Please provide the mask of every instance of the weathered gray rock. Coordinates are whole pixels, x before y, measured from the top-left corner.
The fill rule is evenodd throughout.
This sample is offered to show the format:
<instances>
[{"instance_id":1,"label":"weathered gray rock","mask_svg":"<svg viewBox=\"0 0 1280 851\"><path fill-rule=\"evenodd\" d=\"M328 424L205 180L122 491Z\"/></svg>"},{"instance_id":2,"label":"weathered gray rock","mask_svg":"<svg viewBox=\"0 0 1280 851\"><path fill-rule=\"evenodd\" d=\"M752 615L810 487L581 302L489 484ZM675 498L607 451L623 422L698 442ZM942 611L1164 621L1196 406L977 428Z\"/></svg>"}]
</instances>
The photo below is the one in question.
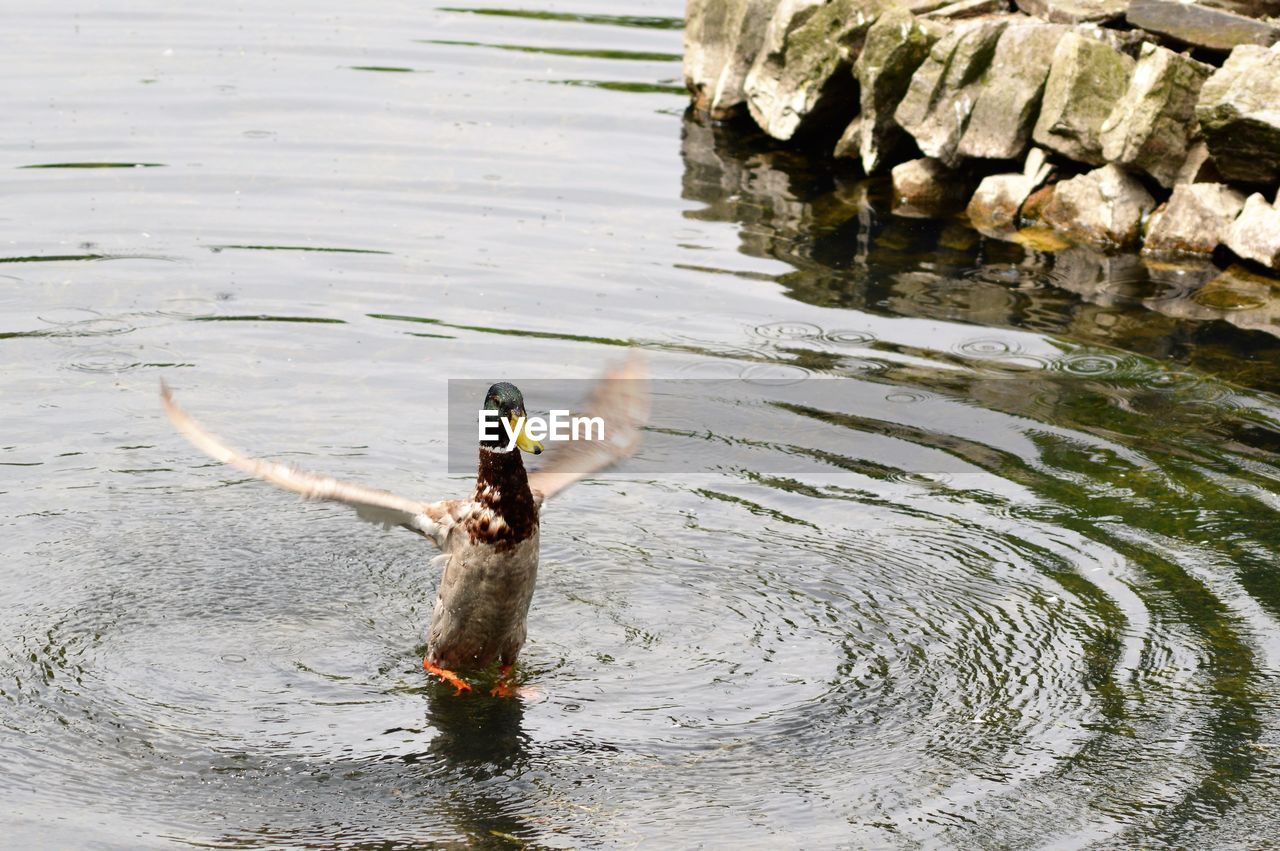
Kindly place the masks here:
<instances>
[{"instance_id":1,"label":"weathered gray rock","mask_svg":"<svg viewBox=\"0 0 1280 851\"><path fill-rule=\"evenodd\" d=\"M1221 7L1237 13L1258 19L1267 18L1280 19L1280 0L1210 0L1212 5Z\"/></svg>"},{"instance_id":2,"label":"weathered gray rock","mask_svg":"<svg viewBox=\"0 0 1280 851\"><path fill-rule=\"evenodd\" d=\"M835 144L832 156L837 159L861 159L860 149L862 134L862 125L864 121L864 115L860 114L852 119Z\"/></svg>"},{"instance_id":3,"label":"weathered gray rock","mask_svg":"<svg viewBox=\"0 0 1280 851\"><path fill-rule=\"evenodd\" d=\"M899 164L891 170L894 212L903 215L933 216L960 205L966 196L969 185L966 179L949 168L938 159L926 157Z\"/></svg>"},{"instance_id":4,"label":"weathered gray rock","mask_svg":"<svg viewBox=\"0 0 1280 851\"><path fill-rule=\"evenodd\" d=\"M779 0L688 0L685 17L683 70L686 85L692 94L695 108L703 111L715 118L726 118L745 104L744 82L748 71L763 46L767 25Z\"/></svg>"},{"instance_id":5,"label":"weathered gray rock","mask_svg":"<svg viewBox=\"0 0 1280 851\"><path fill-rule=\"evenodd\" d=\"M974 228L987 235L1001 235L1018 226L1018 212L1025 201L1054 172L1042 148L1032 148L1020 174L992 174L982 179L964 211Z\"/></svg>"},{"instance_id":6,"label":"weathered gray rock","mask_svg":"<svg viewBox=\"0 0 1280 851\"><path fill-rule=\"evenodd\" d=\"M1143 217L1155 207L1155 201L1138 180L1116 165L1109 164L1088 173L1055 185L1052 197L1044 208L1041 216L1044 223L1075 241L1101 246L1126 247L1136 242Z\"/></svg>"},{"instance_id":7,"label":"weathered gray rock","mask_svg":"<svg viewBox=\"0 0 1280 851\"><path fill-rule=\"evenodd\" d=\"M1079 34L1103 42L1131 58L1137 59L1144 44L1154 40L1151 35L1141 30L1119 30L1095 23L1084 23L1073 26L1073 30Z\"/></svg>"},{"instance_id":8,"label":"weathered gray rock","mask_svg":"<svg viewBox=\"0 0 1280 851\"><path fill-rule=\"evenodd\" d=\"M1221 183L1184 183L1175 186L1169 200L1154 211L1149 219L1143 249L1143 254L1210 254L1225 241L1232 224L1243 208L1246 199L1242 194Z\"/></svg>"},{"instance_id":9,"label":"weathered gray rock","mask_svg":"<svg viewBox=\"0 0 1280 851\"><path fill-rule=\"evenodd\" d=\"M1196 112L1200 127L1215 165L1225 179L1242 182L1273 184L1280 179L1280 50L1244 45L1234 49L1222 67L1203 86Z\"/></svg>"},{"instance_id":10,"label":"weathered gray rock","mask_svg":"<svg viewBox=\"0 0 1280 851\"><path fill-rule=\"evenodd\" d=\"M1255 193L1246 200L1243 209L1232 225L1226 239L1227 246L1240 257L1258 262L1271 268L1280 270L1280 207L1267 203L1263 195Z\"/></svg>"},{"instance_id":11,"label":"weathered gray rock","mask_svg":"<svg viewBox=\"0 0 1280 851\"><path fill-rule=\"evenodd\" d=\"M939 8L925 13L924 17L954 20L1010 12L1010 0L957 0Z\"/></svg>"},{"instance_id":12,"label":"weathered gray rock","mask_svg":"<svg viewBox=\"0 0 1280 851\"><path fill-rule=\"evenodd\" d=\"M1212 71L1213 67L1149 43L1144 45L1128 88L1101 128L1102 153L1106 160L1145 171L1166 187L1173 185L1195 131L1196 104L1202 86Z\"/></svg>"},{"instance_id":13,"label":"weathered gray rock","mask_svg":"<svg viewBox=\"0 0 1280 851\"><path fill-rule=\"evenodd\" d=\"M769 22L762 49L747 74L744 87L750 113L764 132L780 140L789 140L799 133L830 125L844 127L857 110L851 64L861 48L865 34L882 11L894 6L933 8L942 4L937 0L797 0L781 0Z\"/></svg>"},{"instance_id":14,"label":"weathered gray rock","mask_svg":"<svg viewBox=\"0 0 1280 851\"><path fill-rule=\"evenodd\" d=\"M957 148L968 122L974 99L972 88L974 81L989 67L1001 35L1010 22L1011 18L992 18L963 22L932 46L928 57L912 77L909 87L894 114L896 122L913 136L921 151L952 167L960 162Z\"/></svg>"},{"instance_id":15,"label":"weathered gray rock","mask_svg":"<svg viewBox=\"0 0 1280 851\"><path fill-rule=\"evenodd\" d=\"M780 139L790 139L808 115L823 104L849 94L844 74L836 74L842 62L835 45L824 42L825 35L807 27L826 0L781 0L767 24L763 45L744 78L744 94L751 116L766 133Z\"/></svg>"},{"instance_id":16,"label":"weathered gray rock","mask_svg":"<svg viewBox=\"0 0 1280 851\"><path fill-rule=\"evenodd\" d=\"M1280 28L1266 22L1209 6L1175 0L1132 0L1126 12L1126 20L1134 26L1169 37L1190 45L1215 50L1228 51L1240 44L1253 44L1268 46L1280 40Z\"/></svg>"},{"instance_id":17,"label":"weathered gray rock","mask_svg":"<svg viewBox=\"0 0 1280 851\"><path fill-rule=\"evenodd\" d=\"M1050 227L1044 220L1044 211L1052 201L1055 188L1052 184L1033 191L1022 204L1018 214L1025 225L1040 229L1046 229Z\"/></svg>"},{"instance_id":18,"label":"weathered gray rock","mask_svg":"<svg viewBox=\"0 0 1280 851\"><path fill-rule=\"evenodd\" d=\"M1105 22L1118 19L1124 15L1129 0L1016 0L1017 7L1028 14L1044 20L1061 23Z\"/></svg>"},{"instance_id":19,"label":"weathered gray rock","mask_svg":"<svg viewBox=\"0 0 1280 851\"><path fill-rule=\"evenodd\" d=\"M1054 52L1038 117L1032 135L1034 142L1075 160L1093 165L1104 164L1100 135L1101 127L1117 101L1128 88L1135 62L1113 46L1075 32L1068 32L1058 43Z\"/></svg>"},{"instance_id":20,"label":"weathered gray rock","mask_svg":"<svg viewBox=\"0 0 1280 851\"><path fill-rule=\"evenodd\" d=\"M846 131L846 136L851 136L865 172L871 175L882 168L884 152L891 150L904 135L894 119L894 110L908 89L913 74L929 55L930 49L940 38L942 31L938 25L919 21L906 9L892 9L883 13L868 30L862 50L854 64L854 72L859 84L860 114L856 121L856 132Z\"/></svg>"},{"instance_id":21,"label":"weathered gray rock","mask_svg":"<svg viewBox=\"0 0 1280 851\"><path fill-rule=\"evenodd\" d=\"M1186 156L1175 179L1175 184L1190 183L1214 183L1221 182L1221 176L1212 162L1207 145L1204 141L1200 140L1193 144Z\"/></svg>"},{"instance_id":22,"label":"weathered gray rock","mask_svg":"<svg viewBox=\"0 0 1280 851\"><path fill-rule=\"evenodd\" d=\"M1053 170L1044 151L1036 148L1029 153L1022 173L991 175L982 180L966 208L966 212L972 225L981 232L990 235L997 235L1015 228L1019 211L1025 201L1049 176Z\"/></svg>"},{"instance_id":23,"label":"weathered gray rock","mask_svg":"<svg viewBox=\"0 0 1280 851\"><path fill-rule=\"evenodd\" d=\"M1068 30L1061 25L1027 21L1007 26L1000 36L990 63L975 84L973 106L956 151L959 156L974 158L1013 159L1020 157L1026 148L1040 107L1049 68L1046 58L1054 55L1057 44Z\"/></svg>"}]
</instances>

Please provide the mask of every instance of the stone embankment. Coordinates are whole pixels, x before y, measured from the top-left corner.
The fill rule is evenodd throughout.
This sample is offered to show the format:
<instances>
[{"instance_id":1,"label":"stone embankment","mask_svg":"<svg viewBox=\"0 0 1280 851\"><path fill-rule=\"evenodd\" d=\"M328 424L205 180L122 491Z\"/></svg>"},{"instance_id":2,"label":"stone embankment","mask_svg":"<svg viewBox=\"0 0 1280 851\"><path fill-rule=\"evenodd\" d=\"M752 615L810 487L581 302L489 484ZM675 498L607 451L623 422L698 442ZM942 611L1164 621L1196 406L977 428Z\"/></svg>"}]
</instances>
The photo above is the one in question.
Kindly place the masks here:
<instances>
[{"instance_id":1,"label":"stone embankment","mask_svg":"<svg viewBox=\"0 0 1280 851\"><path fill-rule=\"evenodd\" d=\"M1144 254L1169 258L1217 255L1280 270L1280 0L1242 0L1229 8L1164 0L1015 0L821 0L687 0L684 72L697 109L718 120L746 114L768 135L856 163L867 175L890 174L896 213L939 216L963 208L974 227L985 234L1048 248L1076 243L1110 250L1141 246Z\"/></svg>"}]
</instances>

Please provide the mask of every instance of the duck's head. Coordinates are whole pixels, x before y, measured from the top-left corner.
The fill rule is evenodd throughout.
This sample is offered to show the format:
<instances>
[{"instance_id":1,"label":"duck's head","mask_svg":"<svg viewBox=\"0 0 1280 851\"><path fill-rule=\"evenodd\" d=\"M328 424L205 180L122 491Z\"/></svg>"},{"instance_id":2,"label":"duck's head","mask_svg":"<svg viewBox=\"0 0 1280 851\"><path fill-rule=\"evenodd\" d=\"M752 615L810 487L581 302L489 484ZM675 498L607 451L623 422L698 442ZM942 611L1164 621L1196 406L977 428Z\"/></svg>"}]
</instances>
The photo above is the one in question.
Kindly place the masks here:
<instances>
[{"instance_id":1,"label":"duck's head","mask_svg":"<svg viewBox=\"0 0 1280 851\"><path fill-rule=\"evenodd\" d=\"M521 391L514 385L508 382L500 382L492 385L487 392L483 407L487 411L496 411L500 420L505 424L497 441L481 441L481 445L491 448L505 448L511 443L511 435L515 435L515 445L522 451L539 455L543 449L541 442L530 438L526 431L527 413Z\"/></svg>"}]
</instances>

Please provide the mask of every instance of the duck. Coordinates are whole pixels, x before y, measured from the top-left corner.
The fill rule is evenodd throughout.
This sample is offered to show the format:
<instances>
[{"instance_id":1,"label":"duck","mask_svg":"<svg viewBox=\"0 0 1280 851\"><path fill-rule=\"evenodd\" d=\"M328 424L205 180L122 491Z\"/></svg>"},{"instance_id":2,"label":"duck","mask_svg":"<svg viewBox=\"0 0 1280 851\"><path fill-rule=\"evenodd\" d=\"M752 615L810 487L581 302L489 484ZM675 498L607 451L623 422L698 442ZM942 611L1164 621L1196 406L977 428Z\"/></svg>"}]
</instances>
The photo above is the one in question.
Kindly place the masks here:
<instances>
[{"instance_id":1,"label":"duck","mask_svg":"<svg viewBox=\"0 0 1280 851\"><path fill-rule=\"evenodd\" d=\"M171 388L162 380L160 390L162 405L172 427L205 454L305 500L334 502L353 508L358 518L387 529L404 528L423 537L440 551L432 562L443 567L431 620L423 667L428 675L454 687L456 696L473 688L463 676L499 665L499 676L490 693L498 697L521 694L512 681L517 658L526 641L528 614L535 590L540 558L540 517L545 503L578 481L628 458L638 448L649 405L648 375L643 359L636 353L608 370L593 387L579 413L603 420L607 432L592 439L553 442L542 466L531 472L525 469L522 454L544 455L544 445L526 427L528 416L522 392L511 382L495 382L485 394L482 417L506 420L507 427L480 433L475 487L468 497L428 502L311 472L281 462L251 457L225 444L180 407Z\"/></svg>"}]
</instances>

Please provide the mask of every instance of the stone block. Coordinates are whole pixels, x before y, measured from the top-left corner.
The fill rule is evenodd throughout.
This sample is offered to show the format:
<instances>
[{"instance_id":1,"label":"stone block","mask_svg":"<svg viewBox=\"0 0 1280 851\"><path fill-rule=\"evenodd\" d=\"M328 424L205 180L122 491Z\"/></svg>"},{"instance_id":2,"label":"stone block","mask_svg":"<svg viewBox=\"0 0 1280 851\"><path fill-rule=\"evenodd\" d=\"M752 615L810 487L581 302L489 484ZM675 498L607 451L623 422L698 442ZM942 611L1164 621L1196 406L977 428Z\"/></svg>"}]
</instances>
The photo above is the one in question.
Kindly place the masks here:
<instances>
[{"instance_id":1,"label":"stone block","mask_svg":"<svg viewBox=\"0 0 1280 851\"><path fill-rule=\"evenodd\" d=\"M892 9L883 13L868 30L863 47L854 64L854 72L859 85L860 113L855 135L857 153L867 174L872 174L883 168L885 152L892 149L902 136L902 130L894 120L894 111L910 85L913 74L929 55L930 48L942 37L943 29L935 24L922 22L905 9Z\"/></svg>"},{"instance_id":2,"label":"stone block","mask_svg":"<svg viewBox=\"0 0 1280 851\"><path fill-rule=\"evenodd\" d=\"M1280 180L1280 50L1244 45L1234 49L1222 67L1211 76L1201 89L1196 114L1203 135L1216 168L1225 179L1238 182L1273 185Z\"/></svg>"},{"instance_id":3,"label":"stone block","mask_svg":"<svg viewBox=\"0 0 1280 851\"><path fill-rule=\"evenodd\" d=\"M912 77L907 91L894 114L896 122L913 136L921 152L953 167L961 161L957 149L974 103L973 85L990 65L1001 35L1010 22L1011 18L990 18L963 22L933 45L927 58Z\"/></svg>"},{"instance_id":4,"label":"stone block","mask_svg":"<svg viewBox=\"0 0 1280 851\"><path fill-rule=\"evenodd\" d=\"M1070 31L1058 42L1054 51L1037 120L1031 136L1034 142L1075 160L1093 165L1104 164L1100 134L1101 128L1115 104L1127 89L1135 64L1134 60L1110 44Z\"/></svg>"},{"instance_id":5,"label":"stone block","mask_svg":"<svg viewBox=\"0 0 1280 851\"><path fill-rule=\"evenodd\" d=\"M1243 208L1246 199L1240 192L1220 183L1184 183L1175 186L1169 200L1154 211L1150 218L1142 251L1146 254L1210 254L1226 240L1232 224Z\"/></svg>"},{"instance_id":6,"label":"stone block","mask_svg":"<svg viewBox=\"0 0 1280 851\"><path fill-rule=\"evenodd\" d=\"M973 106L956 151L962 157L994 159L1018 159L1026 149L1039 111L1050 66L1045 60L1054 54L1057 45L1067 31L1065 26L1035 22L1020 23L1006 27L1000 36L991 60L974 87Z\"/></svg>"},{"instance_id":7,"label":"stone block","mask_svg":"<svg viewBox=\"0 0 1280 851\"><path fill-rule=\"evenodd\" d=\"M1128 0L1016 0L1017 7L1023 12L1046 21L1070 24L1089 22L1105 22L1119 19L1123 16L1128 5Z\"/></svg>"},{"instance_id":8,"label":"stone block","mask_svg":"<svg viewBox=\"0 0 1280 851\"><path fill-rule=\"evenodd\" d=\"M1280 270L1280 207L1268 203L1262 195L1255 193L1246 200L1243 209L1233 223L1227 235L1226 244L1237 256L1260 263L1273 269Z\"/></svg>"},{"instance_id":9,"label":"stone block","mask_svg":"<svg viewBox=\"0 0 1280 851\"><path fill-rule=\"evenodd\" d=\"M1267 22L1210 6L1173 0L1132 0L1125 14L1127 22L1146 31L1163 35L1192 46L1225 52L1240 44L1252 44L1269 46L1280 40L1280 28Z\"/></svg>"},{"instance_id":10,"label":"stone block","mask_svg":"<svg viewBox=\"0 0 1280 851\"><path fill-rule=\"evenodd\" d=\"M1155 201L1139 181L1118 166L1110 164L1055 185L1052 197L1045 206L1041 215L1044 223L1073 240L1091 245L1122 248L1130 246L1137 241L1142 220L1155 206Z\"/></svg>"},{"instance_id":11,"label":"stone block","mask_svg":"<svg viewBox=\"0 0 1280 851\"><path fill-rule=\"evenodd\" d=\"M1202 86L1212 71L1212 67L1149 42L1143 46L1128 87L1101 128L1102 153L1106 160L1148 173L1164 186L1172 186L1195 134L1196 105Z\"/></svg>"},{"instance_id":12,"label":"stone block","mask_svg":"<svg viewBox=\"0 0 1280 851\"><path fill-rule=\"evenodd\" d=\"M686 85L692 94L695 108L705 112L718 119L726 118L745 106L744 84L747 73L763 46L766 28L779 0L688 0L686 7L683 71Z\"/></svg>"},{"instance_id":13,"label":"stone block","mask_svg":"<svg viewBox=\"0 0 1280 851\"><path fill-rule=\"evenodd\" d=\"M894 212L902 215L928 217L937 215L959 206L966 196L969 185L965 176L958 174L937 159L926 157L902 163L891 170Z\"/></svg>"}]
</instances>

